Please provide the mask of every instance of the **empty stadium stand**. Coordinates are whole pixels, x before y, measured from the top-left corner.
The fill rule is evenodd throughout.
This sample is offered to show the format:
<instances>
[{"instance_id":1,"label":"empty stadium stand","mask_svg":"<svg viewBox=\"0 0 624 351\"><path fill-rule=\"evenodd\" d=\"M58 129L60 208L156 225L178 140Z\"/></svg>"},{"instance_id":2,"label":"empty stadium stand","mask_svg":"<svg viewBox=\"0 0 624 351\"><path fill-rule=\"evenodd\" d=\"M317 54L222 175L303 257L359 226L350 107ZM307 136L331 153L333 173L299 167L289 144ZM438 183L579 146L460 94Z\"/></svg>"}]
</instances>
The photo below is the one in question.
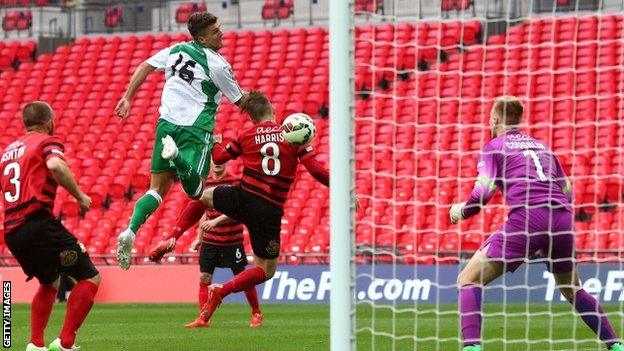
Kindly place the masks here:
<instances>
[{"instance_id":1,"label":"empty stadium stand","mask_svg":"<svg viewBox=\"0 0 624 351\"><path fill-rule=\"evenodd\" d=\"M261 15L263 20L276 19L280 20L289 18L293 14L294 8L294 4L293 0L266 0L262 7L262 11Z\"/></svg>"},{"instance_id":2,"label":"empty stadium stand","mask_svg":"<svg viewBox=\"0 0 624 351\"><path fill-rule=\"evenodd\" d=\"M624 220L622 173L624 162L621 150L624 130L620 122L624 108L618 96L623 87L622 79L622 16L605 15L576 18L539 19L509 28L506 34L491 36L482 44L479 21L426 22L371 25L356 28L356 145L356 187L362 209L357 214L357 245L395 248L404 262L453 262L458 249L472 251L505 219L500 195L480 216L452 227L448 220L448 206L471 190L478 152L486 139L483 126L493 98L506 93L526 96L532 134L554 147L572 181L575 192L579 249L621 249L622 234L616 231ZM55 211L93 254L111 254L116 249L115 234L125 227L135 201L148 187L150 158L163 75L151 75L134 99L131 117L121 125L112 112L135 67L150 55L175 42L191 39L185 34L150 34L80 38L72 45L59 47L54 53L41 55L33 62L22 62L16 71L0 59L0 117L5 129L0 138L2 148L23 130L19 122L21 104L34 99L49 101L57 112L57 132L65 142L69 161L83 188L94 198L93 209L82 219L72 198L61 190ZM328 104L328 37L324 28L289 29L225 32L222 54L230 61L241 87L262 89L272 98L280 117L300 110L315 117L318 133L314 142L320 160L328 164L328 121L321 117ZM282 234L283 253L328 253L328 191L301 169L286 206ZM135 246L138 253L145 253L172 225L187 199L179 187L175 187L161 207L140 231ZM249 122L226 101L219 112L218 128L227 140ZM194 235L184 235L175 252L186 253ZM286 254L283 259L295 263L315 261ZM601 254L591 259L612 259L614 255ZM241 171L234 163L231 170Z\"/></svg>"}]
</instances>

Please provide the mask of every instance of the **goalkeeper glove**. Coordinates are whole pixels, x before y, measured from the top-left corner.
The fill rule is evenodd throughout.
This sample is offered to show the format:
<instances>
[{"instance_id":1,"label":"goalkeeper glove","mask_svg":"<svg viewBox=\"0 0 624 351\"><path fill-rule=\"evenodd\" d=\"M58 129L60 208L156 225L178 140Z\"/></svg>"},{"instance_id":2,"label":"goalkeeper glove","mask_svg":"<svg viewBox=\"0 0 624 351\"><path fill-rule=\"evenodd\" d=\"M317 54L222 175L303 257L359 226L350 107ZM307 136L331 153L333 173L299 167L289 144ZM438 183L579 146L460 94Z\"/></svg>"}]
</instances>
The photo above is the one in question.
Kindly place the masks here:
<instances>
[{"instance_id":1,"label":"goalkeeper glove","mask_svg":"<svg viewBox=\"0 0 624 351\"><path fill-rule=\"evenodd\" d=\"M465 205L466 205L466 201L461 203L453 204L450 209L449 211L450 219L452 224L456 224L463 219L462 211Z\"/></svg>"}]
</instances>

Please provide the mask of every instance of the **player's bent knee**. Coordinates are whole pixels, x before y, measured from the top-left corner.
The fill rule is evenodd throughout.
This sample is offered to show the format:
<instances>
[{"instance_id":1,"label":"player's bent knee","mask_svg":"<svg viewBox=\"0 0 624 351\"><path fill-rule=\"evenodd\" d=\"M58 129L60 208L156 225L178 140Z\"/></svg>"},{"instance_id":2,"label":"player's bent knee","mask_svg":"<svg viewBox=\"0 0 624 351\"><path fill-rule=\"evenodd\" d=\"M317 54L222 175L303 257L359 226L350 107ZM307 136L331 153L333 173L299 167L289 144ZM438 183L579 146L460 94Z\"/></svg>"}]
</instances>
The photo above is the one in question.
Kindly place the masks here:
<instances>
[{"instance_id":1,"label":"player's bent knee","mask_svg":"<svg viewBox=\"0 0 624 351\"><path fill-rule=\"evenodd\" d=\"M573 299L575 294L575 289L571 288L560 288L560 290L561 294L565 297L568 302L573 303Z\"/></svg>"},{"instance_id":2,"label":"player's bent knee","mask_svg":"<svg viewBox=\"0 0 624 351\"><path fill-rule=\"evenodd\" d=\"M55 280L55 281L50 284L43 284L41 285L46 285L55 289L56 290L58 290L60 286L60 277Z\"/></svg>"},{"instance_id":3,"label":"player's bent knee","mask_svg":"<svg viewBox=\"0 0 624 351\"><path fill-rule=\"evenodd\" d=\"M162 173L154 173L151 175L150 186L150 190L157 192L163 199L168 192L172 185L174 180L173 177L173 173L169 172Z\"/></svg>"},{"instance_id":4,"label":"player's bent knee","mask_svg":"<svg viewBox=\"0 0 624 351\"><path fill-rule=\"evenodd\" d=\"M99 286L101 282L101 275L99 274L95 275L95 276L88 279L86 279L90 281L97 286Z\"/></svg>"},{"instance_id":5,"label":"player's bent knee","mask_svg":"<svg viewBox=\"0 0 624 351\"><path fill-rule=\"evenodd\" d=\"M211 274L207 273L202 273L200 276L200 283L207 284L211 284L212 276Z\"/></svg>"},{"instance_id":6,"label":"player's bent knee","mask_svg":"<svg viewBox=\"0 0 624 351\"><path fill-rule=\"evenodd\" d=\"M266 281L272 278L275 274L277 266L277 261L276 259L266 260L262 259L264 260L258 260L261 262L257 262L257 265L264 269Z\"/></svg>"},{"instance_id":7,"label":"player's bent knee","mask_svg":"<svg viewBox=\"0 0 624 351\"><path fill-rule=\"evenodd\" d=\"M265 269L265 274L266 280L268 280L272 279L275 274L276 270L275 268L271 269Z\"/></svg>"},{"instance_id":8,"label":"player's bent knee","mask_svg":"<svg viewBox=\"0 0 624 351\"><path fill-rule=\"evenodd\" d=\"M459 287L461 287L466 285L477 284L476 279L471 279L470 274L469 274L464 271L461 271L458 276L456 282Z\"/></svg>"},{"instance_id":9,"label":"player's bent knee","mask_svg":"<svg viewBox=\"0 0 624 351\"><path fill-rule=\"evenodd\" d=\"M472 282L468 280L463 278L462 276L458 276L456 283L457 283L457 286L461 287L466 285L473 284Z\"/></svg>"}]
</instances>

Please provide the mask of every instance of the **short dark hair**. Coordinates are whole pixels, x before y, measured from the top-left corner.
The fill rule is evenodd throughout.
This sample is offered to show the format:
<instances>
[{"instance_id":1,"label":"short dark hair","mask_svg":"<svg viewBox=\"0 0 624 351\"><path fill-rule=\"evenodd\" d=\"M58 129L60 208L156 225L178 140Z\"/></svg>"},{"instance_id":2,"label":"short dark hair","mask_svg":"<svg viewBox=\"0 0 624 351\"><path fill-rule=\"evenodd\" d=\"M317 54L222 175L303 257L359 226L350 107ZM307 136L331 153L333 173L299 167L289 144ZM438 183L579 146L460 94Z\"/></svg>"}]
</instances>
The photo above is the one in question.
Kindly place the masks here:
<instances>
[{"instance_id":1,"label":"short dark hair","mask_svg":"<svg viewBox=\"0 0 624 351\"><path fill-rule=\"evenodd\" d=\"M268 98L265 94L259 91L255 90L251 90L241 98L239 105L239 109L241 113L247 113L253 121L258 122L264 117L273 114L273 107Z\"/></svg>"},{"instance_id":2,"label":"short dark hair","mask_svg":"<svg viewBox=\"0 0 624 351\"><path fill-rule=\"evenodd\" d=\"M33 127L40 126L47 122L52 118L53 114L51 107L45 102L41 101L34 101L25 105L22 111L22 117L24 126L28 129Z\"/></svg>"},{"instance_id":3,"label":"short dark hair","mask_svg":"<svg viewBox=\"0 0 624 351\"><path fill-rule=\"evenodd\" d=\"M522 118L524 107L520 100L516 97L512 96L502 96L497 98L494 104L494 110L497 115L502 118L504 125L516 125L520 124Z\"/></svg>"},{"instance_id":4,"label":"short dark hair","mask_svg":"<svg viewBox=\"0 0 624 351\"><path fill-rule=\"evenodd\" d=\"M188 18L187 23L187 27L192 37L195 38L203 31L210 26L217 22L218 18L212 14L207 12L195 12Z\"/></svg>"}]
</instances>

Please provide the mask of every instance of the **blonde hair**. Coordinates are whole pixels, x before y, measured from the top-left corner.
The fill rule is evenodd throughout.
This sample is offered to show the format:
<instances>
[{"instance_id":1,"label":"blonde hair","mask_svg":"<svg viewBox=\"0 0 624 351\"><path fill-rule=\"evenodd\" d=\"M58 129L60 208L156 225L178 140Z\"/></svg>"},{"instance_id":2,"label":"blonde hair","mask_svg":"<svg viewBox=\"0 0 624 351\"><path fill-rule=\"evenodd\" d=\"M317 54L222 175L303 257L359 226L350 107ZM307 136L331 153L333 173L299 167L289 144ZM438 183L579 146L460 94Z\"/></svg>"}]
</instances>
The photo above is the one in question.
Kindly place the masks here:
<instances>
[{"instance_id":1,"label":"blonde hair","mask_svg":"<svg viewBox=\"0 0 624 351\"><path fill-rule=\"evenodd\" d=\"M523 115L524 107L521 101L517 97L513 96L501 96L495 100L493 109L497 115L502 118L503 123L506 125L516 125L520 124Z\"/></svg>"}]
</instances>

